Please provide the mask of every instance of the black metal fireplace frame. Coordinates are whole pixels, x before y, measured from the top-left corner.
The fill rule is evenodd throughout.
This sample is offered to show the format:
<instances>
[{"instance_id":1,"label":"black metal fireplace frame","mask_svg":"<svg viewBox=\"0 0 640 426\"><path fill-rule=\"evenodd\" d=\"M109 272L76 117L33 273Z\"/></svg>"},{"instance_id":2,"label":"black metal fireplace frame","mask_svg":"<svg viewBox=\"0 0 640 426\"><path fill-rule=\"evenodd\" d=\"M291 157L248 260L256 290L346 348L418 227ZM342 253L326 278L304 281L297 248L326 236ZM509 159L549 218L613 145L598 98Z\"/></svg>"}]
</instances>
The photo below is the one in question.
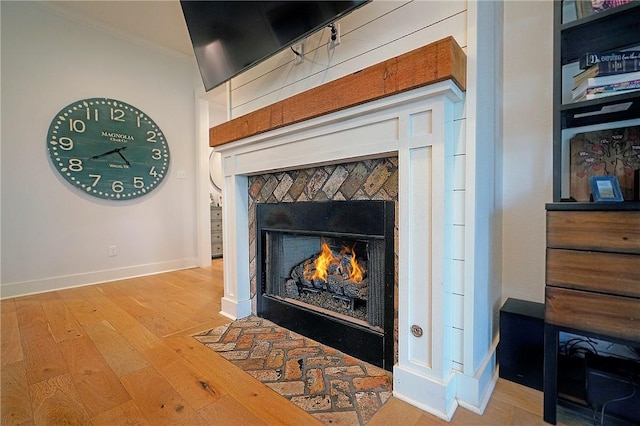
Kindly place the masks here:
<instances>
[{"instance_id":1,"label":"black metal fireplace frame","mask_svg":"<svg viewBox=\"0 0 640 426\"><path fill-rule=\"evenodd\" d=\"M278 203L256 203L256 248L258 256L256 264L257 288L257 315L288 329L332 347L357 358L391 371L394 360L394 246L395 206L394 201L372 200ZM384 241L385 250L384 263L384 324L382 332L330 315L326 314L265 294L266 278L266 232L277 232L306 235L319 235Z\"/></svg>"}]
</instances>

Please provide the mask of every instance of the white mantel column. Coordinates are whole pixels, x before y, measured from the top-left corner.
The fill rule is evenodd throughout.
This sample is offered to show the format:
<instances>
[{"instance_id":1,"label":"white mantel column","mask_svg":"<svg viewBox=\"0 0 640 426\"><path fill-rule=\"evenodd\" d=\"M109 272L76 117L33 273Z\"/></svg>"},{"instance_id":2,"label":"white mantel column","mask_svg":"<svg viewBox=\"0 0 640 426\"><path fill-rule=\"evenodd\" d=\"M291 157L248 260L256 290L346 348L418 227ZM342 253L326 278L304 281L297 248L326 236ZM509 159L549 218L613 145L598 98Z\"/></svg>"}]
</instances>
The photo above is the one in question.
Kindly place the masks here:
<instances>
[{"instance_id":1,"label":"white mantel column","mask_svg":"<svg viewBox=\"0 0 640 426\"><path fill-rule=\"evenodd\" d=\"M221 302L221 314L234 319L245 317L251 315L250 284L249 250L248 197L248 176L233 173L233 157L223 155L223 168L231 174L225 176L223 190L223 228L224 254L223 258L224 272L224 296Z\"/></svg>"},{"instance_id":2,"label":"white mantel column","mask_svg":"<svg viewBox=\"0 0 640 426\"><path fill-rule=\"evenodd\" d=\"M406 144L399 152L400 175L399 182L399 200L408 200L402 204L399 227L399 332L400 338L398 363L394 368L394 396L442 418L450 419L457 406L456 399L455 376L452 370L452 353L451 318L453 311L450 294L451 281L452 241L451 222L452 207L451 190L453 176L452 145L452 132L454 116L453 102L443 97L440 103L431 105L427 113L409 114L407 118L406 135Z\"/></svg>"}]
</instances>

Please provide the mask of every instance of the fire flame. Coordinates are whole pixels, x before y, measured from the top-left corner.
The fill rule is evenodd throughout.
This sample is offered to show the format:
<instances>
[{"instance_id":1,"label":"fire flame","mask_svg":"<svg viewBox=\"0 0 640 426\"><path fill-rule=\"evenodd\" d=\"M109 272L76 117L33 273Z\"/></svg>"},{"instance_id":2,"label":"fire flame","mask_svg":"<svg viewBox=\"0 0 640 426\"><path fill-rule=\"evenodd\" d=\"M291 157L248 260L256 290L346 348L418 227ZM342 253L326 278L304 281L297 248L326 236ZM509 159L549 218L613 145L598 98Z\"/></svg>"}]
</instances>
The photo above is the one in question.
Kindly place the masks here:
<instances>
[{"instance_id":1,"label":"fire flame","mask_svg":"<svg viewBox=\"0 0 640 426\"><path fill-rule=\"evenodd\" d=\"M318 279L327 282L328 275L328 271L331 265L336 265L340 268L340 258L334 256L332 251L326 243L322 241L321 248L321 253L313 263L315 270L312 270L311 266L311 262L305 265L304 277L309 280ZM365 271L357 262L356 255L354 248L343 247L339 256L343 256L346 254L351 254L350 265L348 268L348 279L355 282L360 282L363 280Z\"/></svg>"},{"instance_id":2,"label":"fire flame","mask_svg":"<svg viewBox=\"0 0 640 426\"><path fill-rule=\"evenodd\" d=\"M350 265L351 267L349 273L349 280L356 282L362 282L364 275L364 270L358 263L356 259L356 254L353 246L350 250L351 254Z\"/></svg>"}]
</instances>

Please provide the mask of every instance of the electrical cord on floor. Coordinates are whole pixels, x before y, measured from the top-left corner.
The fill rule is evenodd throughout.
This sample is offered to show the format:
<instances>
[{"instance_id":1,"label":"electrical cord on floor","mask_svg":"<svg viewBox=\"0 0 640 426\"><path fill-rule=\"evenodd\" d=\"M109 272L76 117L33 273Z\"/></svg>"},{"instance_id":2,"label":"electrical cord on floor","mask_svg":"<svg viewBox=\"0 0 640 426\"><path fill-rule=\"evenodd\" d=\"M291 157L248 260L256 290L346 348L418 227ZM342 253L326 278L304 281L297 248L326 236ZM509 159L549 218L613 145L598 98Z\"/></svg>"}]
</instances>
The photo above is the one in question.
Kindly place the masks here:
<instances>
[{"instance_id":1,"label":"electrical cord on floor","mask_svg":"<svg viewBox=\"0 0 640 426\"><path fill-rule=\"evenodd\" d=\"M610 403L614 402L618 402L630 399L634 397L636 393L636 385L632 378L630 378L629 383L633 386L633 390L631 394L627 396L612 399L605 401L600 410L600 426L604 426L604 422L606 406ZM594 409L593 418L594 426L598 425L596 418L598 413L598 408Z\"/></svg>"}]
</instances>

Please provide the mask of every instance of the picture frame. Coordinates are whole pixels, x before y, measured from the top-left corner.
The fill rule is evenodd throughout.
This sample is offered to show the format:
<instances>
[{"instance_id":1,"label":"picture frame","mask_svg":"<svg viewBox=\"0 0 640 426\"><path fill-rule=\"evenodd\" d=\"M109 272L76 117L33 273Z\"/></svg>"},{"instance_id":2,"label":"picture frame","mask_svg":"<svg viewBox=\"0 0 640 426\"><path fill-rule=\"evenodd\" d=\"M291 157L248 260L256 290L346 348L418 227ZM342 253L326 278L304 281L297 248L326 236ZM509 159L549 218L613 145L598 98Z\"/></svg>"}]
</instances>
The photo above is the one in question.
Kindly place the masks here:
<instances>
[{"instance_id":1,"label":"picture frame","mask_svg":"<svg viewBox=\"0 0 640 426\"><path fill-rule=\"evenodd\" d=\"M594 9L592 4L592 0L575 0L576 12L578 20L579 19L593 14L594 13Z\"/></svg>"},{"instance_id":2,"label":"picture frame","mask_svg":"<svg viewBox=\"0 0 640 426\"><path fill-rule=\"evenodd\" d=\"M591 188L594 202L620 202L624 201L617 176L592 176L590 179Z\"/></svg>"}]
</instances>

